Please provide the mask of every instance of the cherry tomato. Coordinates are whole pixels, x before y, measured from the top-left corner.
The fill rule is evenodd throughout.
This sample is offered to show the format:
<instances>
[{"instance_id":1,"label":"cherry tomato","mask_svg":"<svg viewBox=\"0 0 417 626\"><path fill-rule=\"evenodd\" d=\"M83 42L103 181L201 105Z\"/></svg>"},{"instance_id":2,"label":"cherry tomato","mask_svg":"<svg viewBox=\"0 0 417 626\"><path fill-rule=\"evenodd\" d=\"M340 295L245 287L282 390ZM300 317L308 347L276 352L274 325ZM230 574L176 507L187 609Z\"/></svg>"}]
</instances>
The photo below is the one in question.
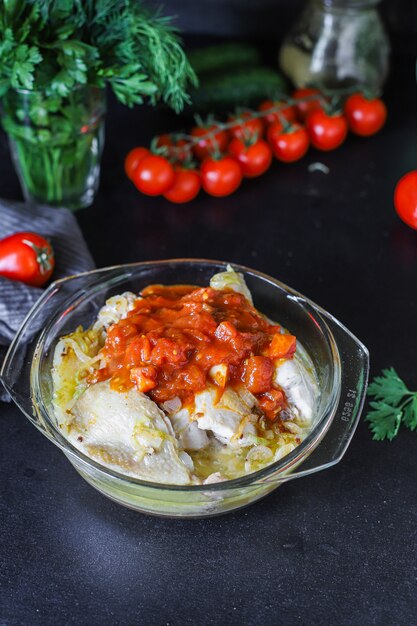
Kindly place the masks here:
<instances>
[{"instance_id":1,"label":"cherry tomato","mask_svg":"<svg viewBox=\"0 0 417 626\"><path fill-rule=\"evenodd\" d=\"M293 162L302 158L306 153L310 143L309 136L305 128L297 124L292 125L288 131L284 131L280 123L271 125L268 131L268 140L272 148L275 157L279 160L285 162Z\"/></svg>"},{"instance_id":2,"label":"cherry tomato","mask_svg":"<svg viewBox=\"0 0 417 626\"><path fill-rule=\"evenodd\" d=\"M394 194L394 202L396 211L399 216L407 225L416 230L417 230L417 169L404 175L399 181L396 186Z\"/></svg>"},{"instance_id":3,"label":"cherry tomato","mask_svg":"<svg viewBox=\"0 0 417 626\"><path fill-rule=\"evenodd\" d=\"M234 138L229 145L229 152L240 164L244 176L249 177L255 177L261 175L270 167L272 159L272 151L268 143L262 139L257 140L256 142L248 146L240 139Z\"/></svg>"},{"instance_id":4,"label":"cherry tomato","mask_svg":"<svg viewBox=\"0 0 417 626\"><path fill-rule=\"evenodd\" d=\"M28 285L39 287L45 284L51 276L55 265L53 249L51 245L46 239L35 233L29 232L19 232L5 238L0 241L0 275L4 276L10 279L22 282Z\"/></svg>"},{"instance_id":5,"label":"cherry tomato","mask_svg":"<svg viewBox=\"0 0 417 626\"><path fill-rule=\"evenodd\" d=\"M184 161L190 156L191 150L190 144L185 139L181 139L175 140L172 135L168 134L164 134L157 137L156 143L157 147L165 147L167 150L167 156L176 160L180 161ZM184 147L184 149L180 148Z\"/></svg>"},{"instance_id":6,"label":"cherry tomato","mask_svg":"<svg viewBox=\"0 0 417 626\"><path fill-rule=\"evenodd\" d=\"M197 196L201 187L201 181L198 172L194 170L183 168L179 168L175 170L175 180L173 185L164 195L165 198L171 202L179 204L189 202Z\"/></svg>"},{"instance_id":7,"label":"cherry tomato","mask_svg":"<svg viewBox=\"0 0 417 626\"><path fill-rule=\"evenodd\" d=\"M318 109L309 114L306 125L312 145L318 149L324 151L330 151L340 146L344 141L347 135L348 127L346 118L342 114L333 115L329 115L322 110Z\"/></svg>"},{"instance_id":8,"label":"cherry tomato","mask_svg":"<svg viewBox=\"0 0 417 626\"><path fill-rule=\"evenodd\" d=\"M235 191L241 183L243 175L239 163L233 158L228 155L217 160L213 159L207 159L203 162L201 167L202 183L203 189L211 195L220 197L229 195Z\"/></svg>"},{"instance_id":9,"label":"cherry tomato","mask_svg":"<svg viewBox=\"0 0 417 626\"><path fill-rule=\"evenodd\" d=\"M320 92L318 89L308 88L301 88L296 90L295 90L291 97L296 100L317 95L317 98L305 101L300 101L296 106L297 115L300 121L304 121L312 111L317 110L322 108L322 97Z\"/></svg>"},{"instance_id":10,"label":"cherry tomato","mask_svg":"<svg viewBox=\"0 0 417 626\"><path fill-rule=\"evenodd\" d=\"M175 178L174 170L171 164L166 158L154 154L150 154L142 159L139 163L134 174L133 181L137 188L144 194L152 196L163 194L174 184Z\"/></svg>"},{"instance_id":11,"label":"cherry tomato","mask_svg":"<svg viewBox=\"0 0 417 626\"><path fill-rule=\"evenodd\" d=\"M228 144L229 138L227 131L219 129L217 133L216 131L211 137L201 139L193 148L194 155L200 160L204 160L205 158L210 157L216 152L223 153L226 149ZM214 131L218 128L215 124L210 126L197 126L192 129L191 135L196 138L203 136L210 132Z\"/></svg>"},{"instance_id":12,"label":"cherry tomato","mask_svg":"<svg viewBox=\"0 0 417 626\"><path fill-rule=\"evenodd\" d=\"M258 139L262 137L264 132L264 124L261 118L253 118L250 112L245 112L238 116L233 116L228 119L228 122L231 123L236 121L236 125L232 127L229 131L232 137L245 140L254 139Z\"/></svg>"},{"instance_id":13,"label":"cherry tomato","mask_svg":"<svg viewBox=\"0 0 417 626\"><path fill-rule=\"evenodd\" d=\"M277 112L272 112L268 114L263 118L267 125L284 120L291 122L296 121L296 109L292 106L288 106L279 110L281 111ZM279 101L265 100L259 105L258 109L260 112L267 111L273 107L276 106L282 105L283 103Z\"/></svg>"},{"instance_id":14,"label":"cherry tomato","mask_svg":"<svg viewBox=\"0 0 417 626\"><path fill-rule=\"evenodd\" d=\"M384 126L387 116L387 112L385 104L379 98L371 99L365 98L362 94L358 93L350 96L346 101L344 109L348 122L350 130L354 133L361 136L369 136L378 132Z\"/></svg>"},{"instance_id":15,"label":"cherry tomato","mask_svg":"<svg viewBox=\"0 0 417 626\"><path fill-rule=\"evenodd\" d=\"M130 151L127 155L125 159L124 166L125 172L128 178L132 180L137 167L139 163L144 157L149 155L150 151L143 147L136 147Z\"/></svg>"},{"instance_id":16,"label":"cherry tomato","mask_svg":"<svg viewBox=\"0 0 417 626\"><path fill-rule=\"evenodd\" d=\"M255 394L268 392L272 385L272 379L274 371L274 365L273 360L268 357L262 356L252 356L246 359L243 374L243 379L246 387L250 392Z\"/></svg>"}]
</instances>

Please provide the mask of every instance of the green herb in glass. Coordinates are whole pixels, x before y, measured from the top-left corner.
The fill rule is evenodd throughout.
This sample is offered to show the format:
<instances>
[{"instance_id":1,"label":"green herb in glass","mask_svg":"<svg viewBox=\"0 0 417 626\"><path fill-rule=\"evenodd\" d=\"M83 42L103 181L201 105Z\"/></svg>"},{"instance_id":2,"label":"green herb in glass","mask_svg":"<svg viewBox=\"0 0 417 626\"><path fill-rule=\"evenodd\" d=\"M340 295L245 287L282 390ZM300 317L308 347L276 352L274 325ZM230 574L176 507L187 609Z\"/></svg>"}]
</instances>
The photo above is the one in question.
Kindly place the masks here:
<instances>
[{"instance_id":1,"label":"green herb in glass","mask_svg":"<svg viewBox=\"0 0 417 626\"><path fill-rule=\"evenodd\" d=\"M167 18L158 13L152 14L137 0L3 0L0 4L0 95L3 105L3 125L9 137L12 152L25 195L29 200L74 208L86 206L92 202L98 184L100 160L104 139L105 85L109 85L119 101L128 106L141 104L146 98L153 104L161 100L178 112L189 99L186 92L188 86L196 83L196 76L189 64L178 37Z\"/></svg>"}]
</instances>

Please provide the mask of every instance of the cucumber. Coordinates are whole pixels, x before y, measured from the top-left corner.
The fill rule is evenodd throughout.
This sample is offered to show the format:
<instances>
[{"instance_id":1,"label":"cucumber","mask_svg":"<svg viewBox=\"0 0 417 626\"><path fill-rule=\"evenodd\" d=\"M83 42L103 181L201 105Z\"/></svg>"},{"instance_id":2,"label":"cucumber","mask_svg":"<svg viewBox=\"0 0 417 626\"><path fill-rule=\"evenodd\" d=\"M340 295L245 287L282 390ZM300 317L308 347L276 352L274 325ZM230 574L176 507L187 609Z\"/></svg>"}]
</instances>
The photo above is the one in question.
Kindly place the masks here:
<instances>
[{"instance_id":1,"label":"cucumber","mask_svg":"<svg viewBox=\"0 0 417 626\"><path fill-rule=\"evenodd\" d=\"M188 58L193 68L199 77L203 74L222 71L232 67L243 66L247 67L259 64L261 61L261 55L258 49L250 45L235 43L225 43L201 48L188 53Z\"/></svg>"},{"instance_id":2,"label":"cucumber","mask_svg":"<svg viewBox=\"0 0 417 626\"><path fill-rule=\"evenodd\" d=\"M259 103L264 98L274 98L287 93L287 85L283 77L277 72L267 67L261 66L256 66L251 68L241 68L211 76L203 77L200 81L199 87L190 91L193 109L202 112L209 111L216 112L231 109L237 106L247 106Z\"/></svg>"}]
</instances>

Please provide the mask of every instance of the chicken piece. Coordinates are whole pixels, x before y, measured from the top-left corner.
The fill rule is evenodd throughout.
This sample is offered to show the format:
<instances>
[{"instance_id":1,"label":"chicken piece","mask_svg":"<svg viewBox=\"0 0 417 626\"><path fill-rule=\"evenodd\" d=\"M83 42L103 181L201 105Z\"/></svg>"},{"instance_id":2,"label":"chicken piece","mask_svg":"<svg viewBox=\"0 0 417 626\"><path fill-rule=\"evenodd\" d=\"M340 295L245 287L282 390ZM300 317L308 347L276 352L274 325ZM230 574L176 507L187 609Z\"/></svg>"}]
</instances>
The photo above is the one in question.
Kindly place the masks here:
<instances>
[{"instance_id":1,"label":"chicken piece","mask_svg":"<svg viewBox=\"0 0 417 626\"><path fill-rule=\"evenodd\" d=\"M112 390L107 381L92 385L85 390L75 403L70 413L70 418L67 423L68 437L76 447L95 459L117 470L142 479L154 482L187 485L193 481L188 466L191 459L180 450L171 425L167 417L149 397L132 389L123 393Z\"/></svg>"},{"instance_id":2,"label":"chicken piece","mask_svg":"<svg viewBox=\"0 0 417 626\"><path fill-rule=\"evenodd\" d=\"M218 398L218 390L210 386L206 391L196 394L195 399L195 410L194 417L200 429L211 431L220 442L235 445L247 444L248 435L256 435L256 428L254 422L258 419L251 411L254 405L249 400L249 404L235 391L227 386L220 398Z\"/></svg>"},{"instance_id":3,"label":"chicken piece","mask_svg":"<svg viewBox=\"0 0 417 626\"><path fill-rule=\"evenodd\" d=\"M185 450L195 451L203 449L208 445L209 441L207 434L204 430L199 429L197 422L193 421L190 413L186 407L169 416L174 430L180 445Z\"/></svg>"},{"instance_id":4,"label":"chicken piece","mask_svg":"<svg viewBox=\"0 0 417 626\"><path fill-rule=\"evenodd\" d=\"M295 358L290 360L286 360L275 367L273 382L282 388L286 395L289 405L296 417L300 417L305 421L312 421L313 413L318 394L318 386L312 375L310 375L303 365Z\"/></svg>"}]
</instances>

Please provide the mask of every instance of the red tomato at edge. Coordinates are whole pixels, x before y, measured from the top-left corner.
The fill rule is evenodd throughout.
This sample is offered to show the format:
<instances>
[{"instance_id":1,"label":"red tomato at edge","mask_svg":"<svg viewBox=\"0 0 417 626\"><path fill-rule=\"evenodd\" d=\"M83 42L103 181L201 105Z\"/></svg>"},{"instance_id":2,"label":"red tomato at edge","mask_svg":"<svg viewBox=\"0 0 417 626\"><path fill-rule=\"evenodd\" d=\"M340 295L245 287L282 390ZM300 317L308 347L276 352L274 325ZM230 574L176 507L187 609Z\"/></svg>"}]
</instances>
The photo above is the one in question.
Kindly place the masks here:
<instances>
[{"instance_id":1,"label":"red tomato at edge","mask_svg":"<svg viewBox=\"0 0 417 626\"><path fill-rule=\"evenodd\" d=\"M396 186L394 194L394 203L397 214L407 225L416 230L417 230L417 169L404 175L399 181Z\"/></svg>"},{"instance_id":2,"label":"red tomato at edge","mask_svg":"<svg viewBox=\"0 0 417 626\"><path fill-rule=\"evenodd\" d=\"M0 240L0 275L4 276L12 280L19 281L31 286L41 287L48 281L52 274L55 264L53 249L51 245L46 239L35 233L29 232L19 232Z\"/></svg>"}]
</instances>

